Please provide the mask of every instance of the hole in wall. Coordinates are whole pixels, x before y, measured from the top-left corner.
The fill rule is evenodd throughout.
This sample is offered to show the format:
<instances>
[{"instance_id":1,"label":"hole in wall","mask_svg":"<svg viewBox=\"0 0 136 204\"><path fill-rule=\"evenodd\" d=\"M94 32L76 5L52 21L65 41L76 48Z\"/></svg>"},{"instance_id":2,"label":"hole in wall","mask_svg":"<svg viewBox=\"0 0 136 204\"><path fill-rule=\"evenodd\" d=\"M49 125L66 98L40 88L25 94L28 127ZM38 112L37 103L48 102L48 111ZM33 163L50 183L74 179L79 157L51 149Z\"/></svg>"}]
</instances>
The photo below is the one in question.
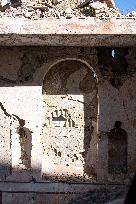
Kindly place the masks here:
<instances>
[{"instance_id":1,"label":"hole in wall","mask_svg":"<svg viewBox=\"0 0 136 204\"><path fill-rule=\"evenodd\" d=\"M114 58L115 58L116 53L114 48L113 50L112 48L111 54L113 59Z\"/></svg>"}]
</instances>

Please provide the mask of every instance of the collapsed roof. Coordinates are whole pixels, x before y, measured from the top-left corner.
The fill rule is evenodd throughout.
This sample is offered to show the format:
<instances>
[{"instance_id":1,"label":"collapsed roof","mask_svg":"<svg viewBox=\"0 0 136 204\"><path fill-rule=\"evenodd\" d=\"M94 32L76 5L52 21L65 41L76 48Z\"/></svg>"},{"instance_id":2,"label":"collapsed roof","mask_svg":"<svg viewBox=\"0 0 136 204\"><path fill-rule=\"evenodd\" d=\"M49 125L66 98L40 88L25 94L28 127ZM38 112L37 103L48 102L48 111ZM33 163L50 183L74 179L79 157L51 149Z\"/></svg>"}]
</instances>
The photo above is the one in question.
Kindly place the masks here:
<instances>
[{"instance_id":1,"label":"collapsed roof","mask_svg":"<svg viewBox=\"0 0 136 204\"><path fill-rule=\"evenodd\" d=\"M32 0L24 1L26 0L19 1L21 0L1 0L1 14L0 12L1 17L3 16L16 17L20 17L22 16L26 18L33 19L41 18L54 17L58 18L63 17L69 18L76 17L102 17L100 16L114 17L119 15L119 13L114 4L113 0Z\"/></svg>"},{"instance_id":2,"label":"collapsed roof","mask_svg":"<svg viewBox=\"0 0 136 204\"><path fill-rule=\"evenodd\" d=\"M0 17L13 17L15 18L22 17L30 19L50 18L60 18L64 17L69 18L76 17L83 18L88 17L107 18L120 17L124 17L115 6L114 0L26 0L0 0L0 6L1 4L0 11ZM136 12L133 12L128 15L128 17L131 17L136 18Z\"/></svg>"}]
</instances>

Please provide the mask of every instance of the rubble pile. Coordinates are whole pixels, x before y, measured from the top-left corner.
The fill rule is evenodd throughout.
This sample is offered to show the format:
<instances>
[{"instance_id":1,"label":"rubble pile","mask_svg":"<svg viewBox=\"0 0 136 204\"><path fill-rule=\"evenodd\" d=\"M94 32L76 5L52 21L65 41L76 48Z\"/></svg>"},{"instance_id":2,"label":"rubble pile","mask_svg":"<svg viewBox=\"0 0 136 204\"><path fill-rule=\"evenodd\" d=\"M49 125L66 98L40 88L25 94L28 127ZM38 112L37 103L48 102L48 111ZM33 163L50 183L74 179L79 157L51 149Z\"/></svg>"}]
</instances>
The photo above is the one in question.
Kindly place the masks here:
<instances>
[{"instance_id":1,"label":"rubble pile","mask_svg":"<svg viewBox=\"0 0 136 204\"><path fill-rule=\"evenodd\" d=\"M136 18L136 11L131 11L133 12L129 12L127 15L127 17L132 17Z\"/></svg>"},{"instance_id":2,"label":"rubble pile","mask_svg":"<svg viewBox=\"0 0 136 204\"><path fill-rule=\"evenodd\" d=\"M105 6L101 6L100 8L95 8L95 17L101 18L104 17L112 18L113 17L121 17L121 13L115 8L111 8L106 6L108 5L103 5Z\"/></svg>"},{"instance_id":3,"label":"rubble pile","mask_svg":"<svg viewBox=\"0 0 136 204\"><path fill-rule=\"evenodd\" d=\"M9 3L5 5L1 4L0 13L0 17L5 17L3 16L9 17L13 17L15 18L22 17L26 18L31 19L50 18L70 18L77 17L82 18L89 17L106 18L119 17L123 17L122 15L116 7L109 7L106 3L102 3L99 1L89 1L87 0L83 3L77 4L77 0L69 0L71 1L63 0L52 0L44 1L46 0L42 0L38 1L31 1L17 2L13 4ZM136 12L131 12L125 17L129 17L136 18ZM7 1L9 0L4 0Z\"/></svg>"},{"instance_id":4,"label":"rubble pile","mask_svg":"<svg viewBox=\"0 0 136 204\"><path fill-rule=\"evenodd\" d=\"M55 5L51 4L47 4L43 1L44 2L33 2L25 4L26 3L16 6L8 4L5 7L4 5L4 10L2 6L0 12L0 17L5 17L3 16L10 17L14 17L14 18L18 17L22 17L30 19L48 18L49 17L59 18L63 17L70 18L75 17L73 16L80 17L82 14L78 11L80 10L75 9L75 10L69 7L65 8L64 3L63 1L61 4Z\"/></svg>"}]
</instances>

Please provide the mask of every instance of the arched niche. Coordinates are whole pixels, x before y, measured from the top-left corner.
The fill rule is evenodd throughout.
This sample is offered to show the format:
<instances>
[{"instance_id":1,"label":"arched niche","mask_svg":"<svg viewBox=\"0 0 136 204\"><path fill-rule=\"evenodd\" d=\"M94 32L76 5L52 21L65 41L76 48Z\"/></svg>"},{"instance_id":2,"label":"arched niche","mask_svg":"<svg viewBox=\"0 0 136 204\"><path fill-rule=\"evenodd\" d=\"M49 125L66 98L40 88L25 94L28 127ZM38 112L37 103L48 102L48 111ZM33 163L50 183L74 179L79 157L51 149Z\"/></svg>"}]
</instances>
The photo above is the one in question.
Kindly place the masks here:
<instances>
[{"instance_id":1,"label":"arched niche","mask_svg":"<svg viewBox=\"0 0 136 204\"><path fill-rule=\"evenodd\" d=\"M72 179L77 178L81 179L85 178L94 178L96 175L97 145L97 114L98 110L97 89L97 81L96 76L94 72L90 66L85 62L80 60L70 59L65 59L67 60L62 60L54 64L45 75L43 83L43 120L42 145L43 149L42 168L42 176L46 178Z\"/></svg>"}]
</instances>

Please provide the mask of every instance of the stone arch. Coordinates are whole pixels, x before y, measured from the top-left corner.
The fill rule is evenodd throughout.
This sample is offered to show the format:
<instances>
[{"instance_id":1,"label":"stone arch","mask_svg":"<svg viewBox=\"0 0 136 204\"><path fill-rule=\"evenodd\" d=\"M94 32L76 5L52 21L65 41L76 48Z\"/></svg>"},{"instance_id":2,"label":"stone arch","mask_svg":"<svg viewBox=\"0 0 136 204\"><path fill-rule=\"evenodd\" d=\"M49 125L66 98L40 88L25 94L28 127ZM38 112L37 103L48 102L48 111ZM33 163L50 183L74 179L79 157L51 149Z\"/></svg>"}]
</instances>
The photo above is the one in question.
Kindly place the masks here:
<instances>
[{"instance_id":1,"label":"stone arch","mask_svg":"<svg viewBox=\"0 0 136 204\"><path fill-rule=\"evenodd\" d=\"M52 66L53 67L59 63L63 62L64 61L70 61L71 60L80 62L87 66L94 74L96 78L98 84L99 78L98 80L98 75L91 65L85 60L77 58L65 58L63 59L59 59L52 63L47 69L43 76L43 82L44 84L44 79L46 75L50 70L51 68L52 70Z\"/></svg>"},{"instance_id":2,"label":"stone arch","mask_svg":"<svg viewBox=\"0 0 136 204\"><path fill-rule=\"evenodd\" d=\"M72 58L67 58L65 59L59 60L50 66L47 72L45 73L43 83L43 138L42 142L43 146L43 158L42 167L43 177L54 176L59 178L65 177L69 178L78 177L80 180L85 175L92 177L96 176L96 168L97 146L96 142L97 138L97 122L98 106L97 87L98 79L93 69L86 61L78 59Z\"/></svg>"}]
</instances>

